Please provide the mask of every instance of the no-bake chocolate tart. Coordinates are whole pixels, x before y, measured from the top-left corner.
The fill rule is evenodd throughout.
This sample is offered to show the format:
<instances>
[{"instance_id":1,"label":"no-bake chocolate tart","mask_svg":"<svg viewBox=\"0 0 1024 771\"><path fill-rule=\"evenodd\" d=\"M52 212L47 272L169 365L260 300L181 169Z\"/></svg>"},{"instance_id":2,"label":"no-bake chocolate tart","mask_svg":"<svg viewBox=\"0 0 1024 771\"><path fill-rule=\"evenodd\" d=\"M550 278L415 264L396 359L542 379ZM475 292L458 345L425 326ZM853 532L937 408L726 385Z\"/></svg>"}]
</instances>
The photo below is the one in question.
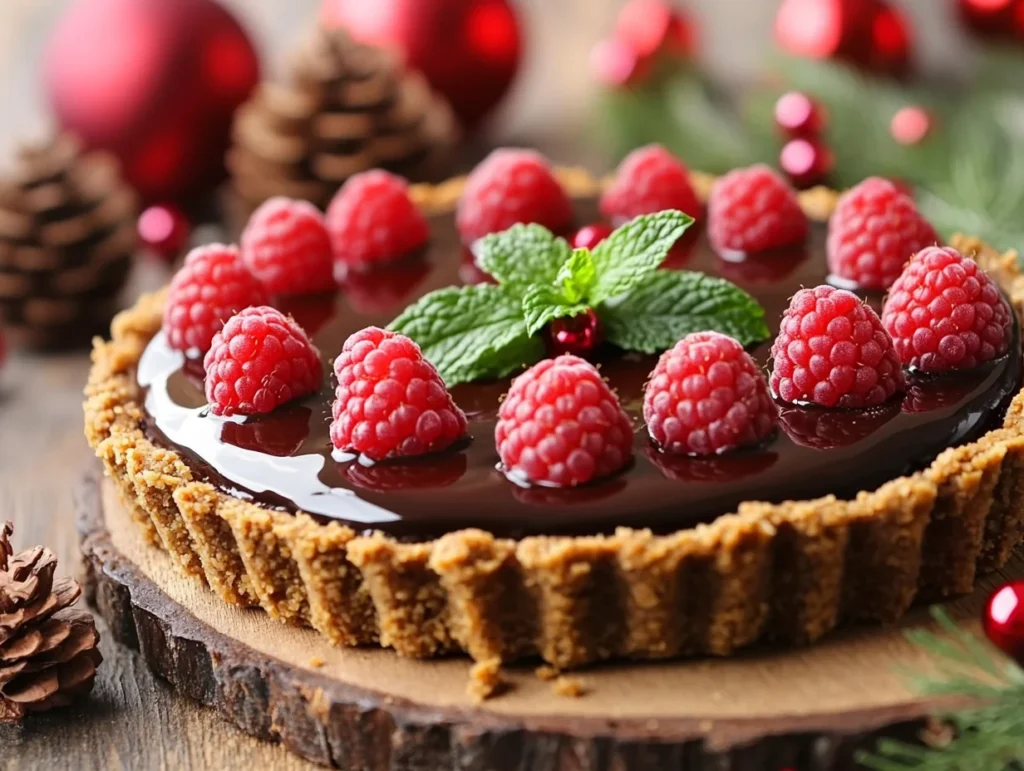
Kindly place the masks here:
<instances>
[{"instance_id":1,"label":"no-bake chocolate tart","mask_svg":"<svg viewBox=\"0 0 1024 771\"><path fill-rule=\"evenodd\" d=\"M96 341L85 406L86 434L138 525L187 572L234 605L261 607L281 622L311 625L337 645L388 645L403 655L427 657L461 649L480 662L538 656L560 669L612 657L666 657L684 654L726 654L757 641L806 644L846 621L893 621L916 600L969 592L978 574L1004 565L1024 534L1024 402L1019 324L1024 290L1015 252L1001 254L976 239L958 236L951 243L995 280L1015 310L1010 352L974 370L940 376L908 375L906 394L870 410L842 411L784 404L773 436L754 447L713 457L670 456L656 450L643 427L640 400L657 357L602 350L596 360L636 426L633 462L623 472L581 487L562 489L516 484L500 471L493 437L498 406L509 380L461 384L451 390L469 420L468 439L444 452L410 460L369 464L334 454L329 433L335 382L326 374L321 390L260 417L218 419L208 411L200 363L169 347L160 327L166 292L144 297L114 320L111 341ZM431 238L425 250L393 266L348 280L342 292L280 302L318 345L327 374L347 335L370 325L385 326L413 300L436 288L481 280L471 252L460 245L453 212L465 180L412 188L411 196L428 218ZM827 281L824 228L837 195L821 187L801 194L799 202L813 223L806 248L730 261L714 253L701 227L685 235L664 266L725 277L760 301L773 336L793 292ZM557 175L572 197L576 224L597 220L597 198L606 184L581 170L561 169ZM750 349L758 364L767 364L771 340ZM694 185L704 198L712 180L694 174ZM868 303L881 308L881 294L867 294Z\"/></svg>"}]
</instances>

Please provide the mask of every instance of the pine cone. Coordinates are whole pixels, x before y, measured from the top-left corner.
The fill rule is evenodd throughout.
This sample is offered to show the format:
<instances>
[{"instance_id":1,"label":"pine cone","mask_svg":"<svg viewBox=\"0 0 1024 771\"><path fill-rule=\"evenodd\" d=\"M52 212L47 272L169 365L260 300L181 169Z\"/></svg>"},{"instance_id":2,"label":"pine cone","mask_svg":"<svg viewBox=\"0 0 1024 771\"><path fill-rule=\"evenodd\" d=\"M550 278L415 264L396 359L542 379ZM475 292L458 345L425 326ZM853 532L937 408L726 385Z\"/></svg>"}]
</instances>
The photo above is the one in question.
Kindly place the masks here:
<instances>
[{"instance_id":1,"label":"pine cone","mask_svg":"<svg viewBox=\"0 0 1024 771\"><path fill-rule=\"evenodd\" d=\"M264 82L236 116L228 164L241 204L248 212L275 194L305 199L323 208L346 178L371 168L384 168L416 181L442 177L458 130L447 102L433 93L419 73L405 72L385 50L355 43L344 30L319 30L294 59L287 87Z\"/></svg>"},{"instance_id":2,"label":"pine cone","mask_svg":"<svg viewBox=\"0 0 1024 771\"><path fill-rule=\"evenodd\" d=\"M115 159L100 153L81 153L77 141L62 135L46 145L20 148L12 176L0 181L0 325L6 326L21 342L40 347L64 347L84 342L107 324L116 310L117 297L127 277L136 243L137 204L135 194L123 183Z\"/></svg>"},{"instance_id":3,"label":"pine cone","mask_svg":"<svg viewBox=\"0 0 1024 771\"><path fill-rule=\"evenodd\" d=\"M13 530L12 523L6 522L0 529L0 723L19 721L28 711L40 711L69 704L73 698L92 689L96 668L103 660L97 647L99 636L90 612L68 607L78 599L82 588L71 578L52 579L58 559L49 549L37 546L13 556L9 538Z\"/></svg>"}]
</instances>

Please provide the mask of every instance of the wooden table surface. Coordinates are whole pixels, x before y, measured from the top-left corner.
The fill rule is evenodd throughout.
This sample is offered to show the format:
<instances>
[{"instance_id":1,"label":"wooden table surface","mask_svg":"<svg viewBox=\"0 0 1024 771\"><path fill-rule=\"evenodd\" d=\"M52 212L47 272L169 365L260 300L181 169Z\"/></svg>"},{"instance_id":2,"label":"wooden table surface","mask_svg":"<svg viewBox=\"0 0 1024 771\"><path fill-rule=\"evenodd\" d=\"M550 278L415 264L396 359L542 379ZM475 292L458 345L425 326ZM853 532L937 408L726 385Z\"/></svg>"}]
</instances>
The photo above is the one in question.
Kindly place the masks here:
<instances>
[{"instance_id":1,"label":"wooden table surface","mask_svg":"<svg viewBox=\"0 0 1024 771\"><path fill-rule=\"evenodd\" d=\"M69 710L33 718L20 728L0 728L0 769L264 769L311 768L279 748L239 734L213 714L177 696L147 670L136 655L105 640L101 644L104 659L92 697ZM64 574L79 570L71 492L90 455L81 430L81 391L89 364L84 352L47 357L13 353L0 372L0 517L15 521L15 546L43 543L57 551ZM496 140L537 143L562 160L578 160L581 150L574 138L586 119L585 60L590 43L606 29L619 0L520 0L532 54L521 84L505 109ZM37 66L46 35L67 0L0 0L0 100L4 106L0 123L0 168L14 142L40 133L47 125ZM271 63L297 39L315 17L318 0L234 0L230 3L245 19ZM744 0L698 1L719 51L737 34L765 38L774 6L769 2L748 3ZM738 47L736 56L711 55L724 70L749 68L756 59L756 46ZM559 115L558 127L551 128L550 115Z\"/></svg>"}]
</instances>

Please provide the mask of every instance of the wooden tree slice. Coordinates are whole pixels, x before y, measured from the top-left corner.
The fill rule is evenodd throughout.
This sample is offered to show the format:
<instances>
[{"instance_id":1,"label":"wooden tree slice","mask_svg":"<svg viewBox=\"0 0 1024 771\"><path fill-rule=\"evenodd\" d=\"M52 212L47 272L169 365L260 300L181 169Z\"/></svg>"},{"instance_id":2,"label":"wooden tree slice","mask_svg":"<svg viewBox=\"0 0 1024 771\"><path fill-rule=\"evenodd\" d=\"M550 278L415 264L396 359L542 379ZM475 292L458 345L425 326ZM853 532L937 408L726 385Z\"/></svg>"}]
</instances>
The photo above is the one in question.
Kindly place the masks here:
<instances>
[{"instance_id":1,"label":"wooden tree slice","mask_svg":"<svg viewBox=\"0 0 1024 771\"><path fill-rule=\"evenodd\" d=\"M817 645L800 650L757 650L736 658L604 665L577 674L586 691L580 698L559 696L526 665L507 671L508 691L479 705L466 696L469 659L409 660L382 649L337 649L312 630L282 626L259 611L230 607L195 580L181 576L166 555L146 542L109 483L92 470L80 486L78 524L90 596L117 640L139 649L147 664L182 694L212 707L246 733L282 744L289 750L318 763L363 771L492 771L672 771L714 769L776 771L789 767L803 771L852 768L854 748L870 746L881 732L911 736L934 705L917 698L904 686L899 667L927 667L927 657L903 637L906 628L928 623L924 611L912 614L898 627L855 629L835 634ZM978 608L990 588L1011 575L1024 576L1024 563L1018 556L1005 574L994 576L974 596L950 604L950 613L975 628Z\"/></svg>"}]
</instances>

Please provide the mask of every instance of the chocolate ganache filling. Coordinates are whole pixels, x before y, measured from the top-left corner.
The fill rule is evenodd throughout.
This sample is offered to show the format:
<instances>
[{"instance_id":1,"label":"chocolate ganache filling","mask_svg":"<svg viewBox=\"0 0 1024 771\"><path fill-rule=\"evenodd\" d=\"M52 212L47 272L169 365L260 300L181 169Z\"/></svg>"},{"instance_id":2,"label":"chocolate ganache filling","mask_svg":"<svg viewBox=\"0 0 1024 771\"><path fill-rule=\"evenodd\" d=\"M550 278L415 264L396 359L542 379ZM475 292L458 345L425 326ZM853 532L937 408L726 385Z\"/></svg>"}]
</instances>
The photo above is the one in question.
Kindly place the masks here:
<instances>
[{"instance_id":1,"label":"chocolate ganache filling","mask_svg":"<svg viewBox=\"0 0 1024 771\"><path fill-rule=\"evenodd\" d=\"M334 453L329 434L334 388L332 361L350 334L369 325L385 326L409 303L430 290L485 279L459 241L452 215L431 218L431 243L424 252L380 270L353 277L337 295L285 299L276 304L306 328L322 354L327 375L320 391L265 416L222 419L209 414L203 389L201 363L169 348L161 332L149 343L136 372L145 402L144 429L154 442L177 451L197 475L233 495L287 511L303 511L322 521L338 521L359 530L379 530L403 538L430 538L462 528L482 528L500 536L609 533L622 526L671 532L733 512L742 501L778 502L834 494L844 498L925 466L944 449L976 438L998 422L1021 377L1020 333L1016 317L1010 354L975 370L936 377L909 375L907 394L873 410L847 411L780 405L780 425L774 436L757 447L706 459L661 454L650 442L642 418L643 386L657 358L602 349L596 360L635 424L635 460L621 474L570 490L522 486L510 481L499 469L494 434L498 405L509 381L475 383L454 387L453 397L469 418L469 439L445 452L420 458L370 464ZM796 251L725 260L712 251L700 228L693 228L672 251L663 268L692 270L725 277L754 295L763 306L773 336L790 298L798 288L827 281L823 226L814 226L807 246ZM577 202L577 223L598 220L594 200ZM760 364L768 366L770 339L750 352ZM867 297L877 311L882 297Z\"/></svg>"}]
</instances>

